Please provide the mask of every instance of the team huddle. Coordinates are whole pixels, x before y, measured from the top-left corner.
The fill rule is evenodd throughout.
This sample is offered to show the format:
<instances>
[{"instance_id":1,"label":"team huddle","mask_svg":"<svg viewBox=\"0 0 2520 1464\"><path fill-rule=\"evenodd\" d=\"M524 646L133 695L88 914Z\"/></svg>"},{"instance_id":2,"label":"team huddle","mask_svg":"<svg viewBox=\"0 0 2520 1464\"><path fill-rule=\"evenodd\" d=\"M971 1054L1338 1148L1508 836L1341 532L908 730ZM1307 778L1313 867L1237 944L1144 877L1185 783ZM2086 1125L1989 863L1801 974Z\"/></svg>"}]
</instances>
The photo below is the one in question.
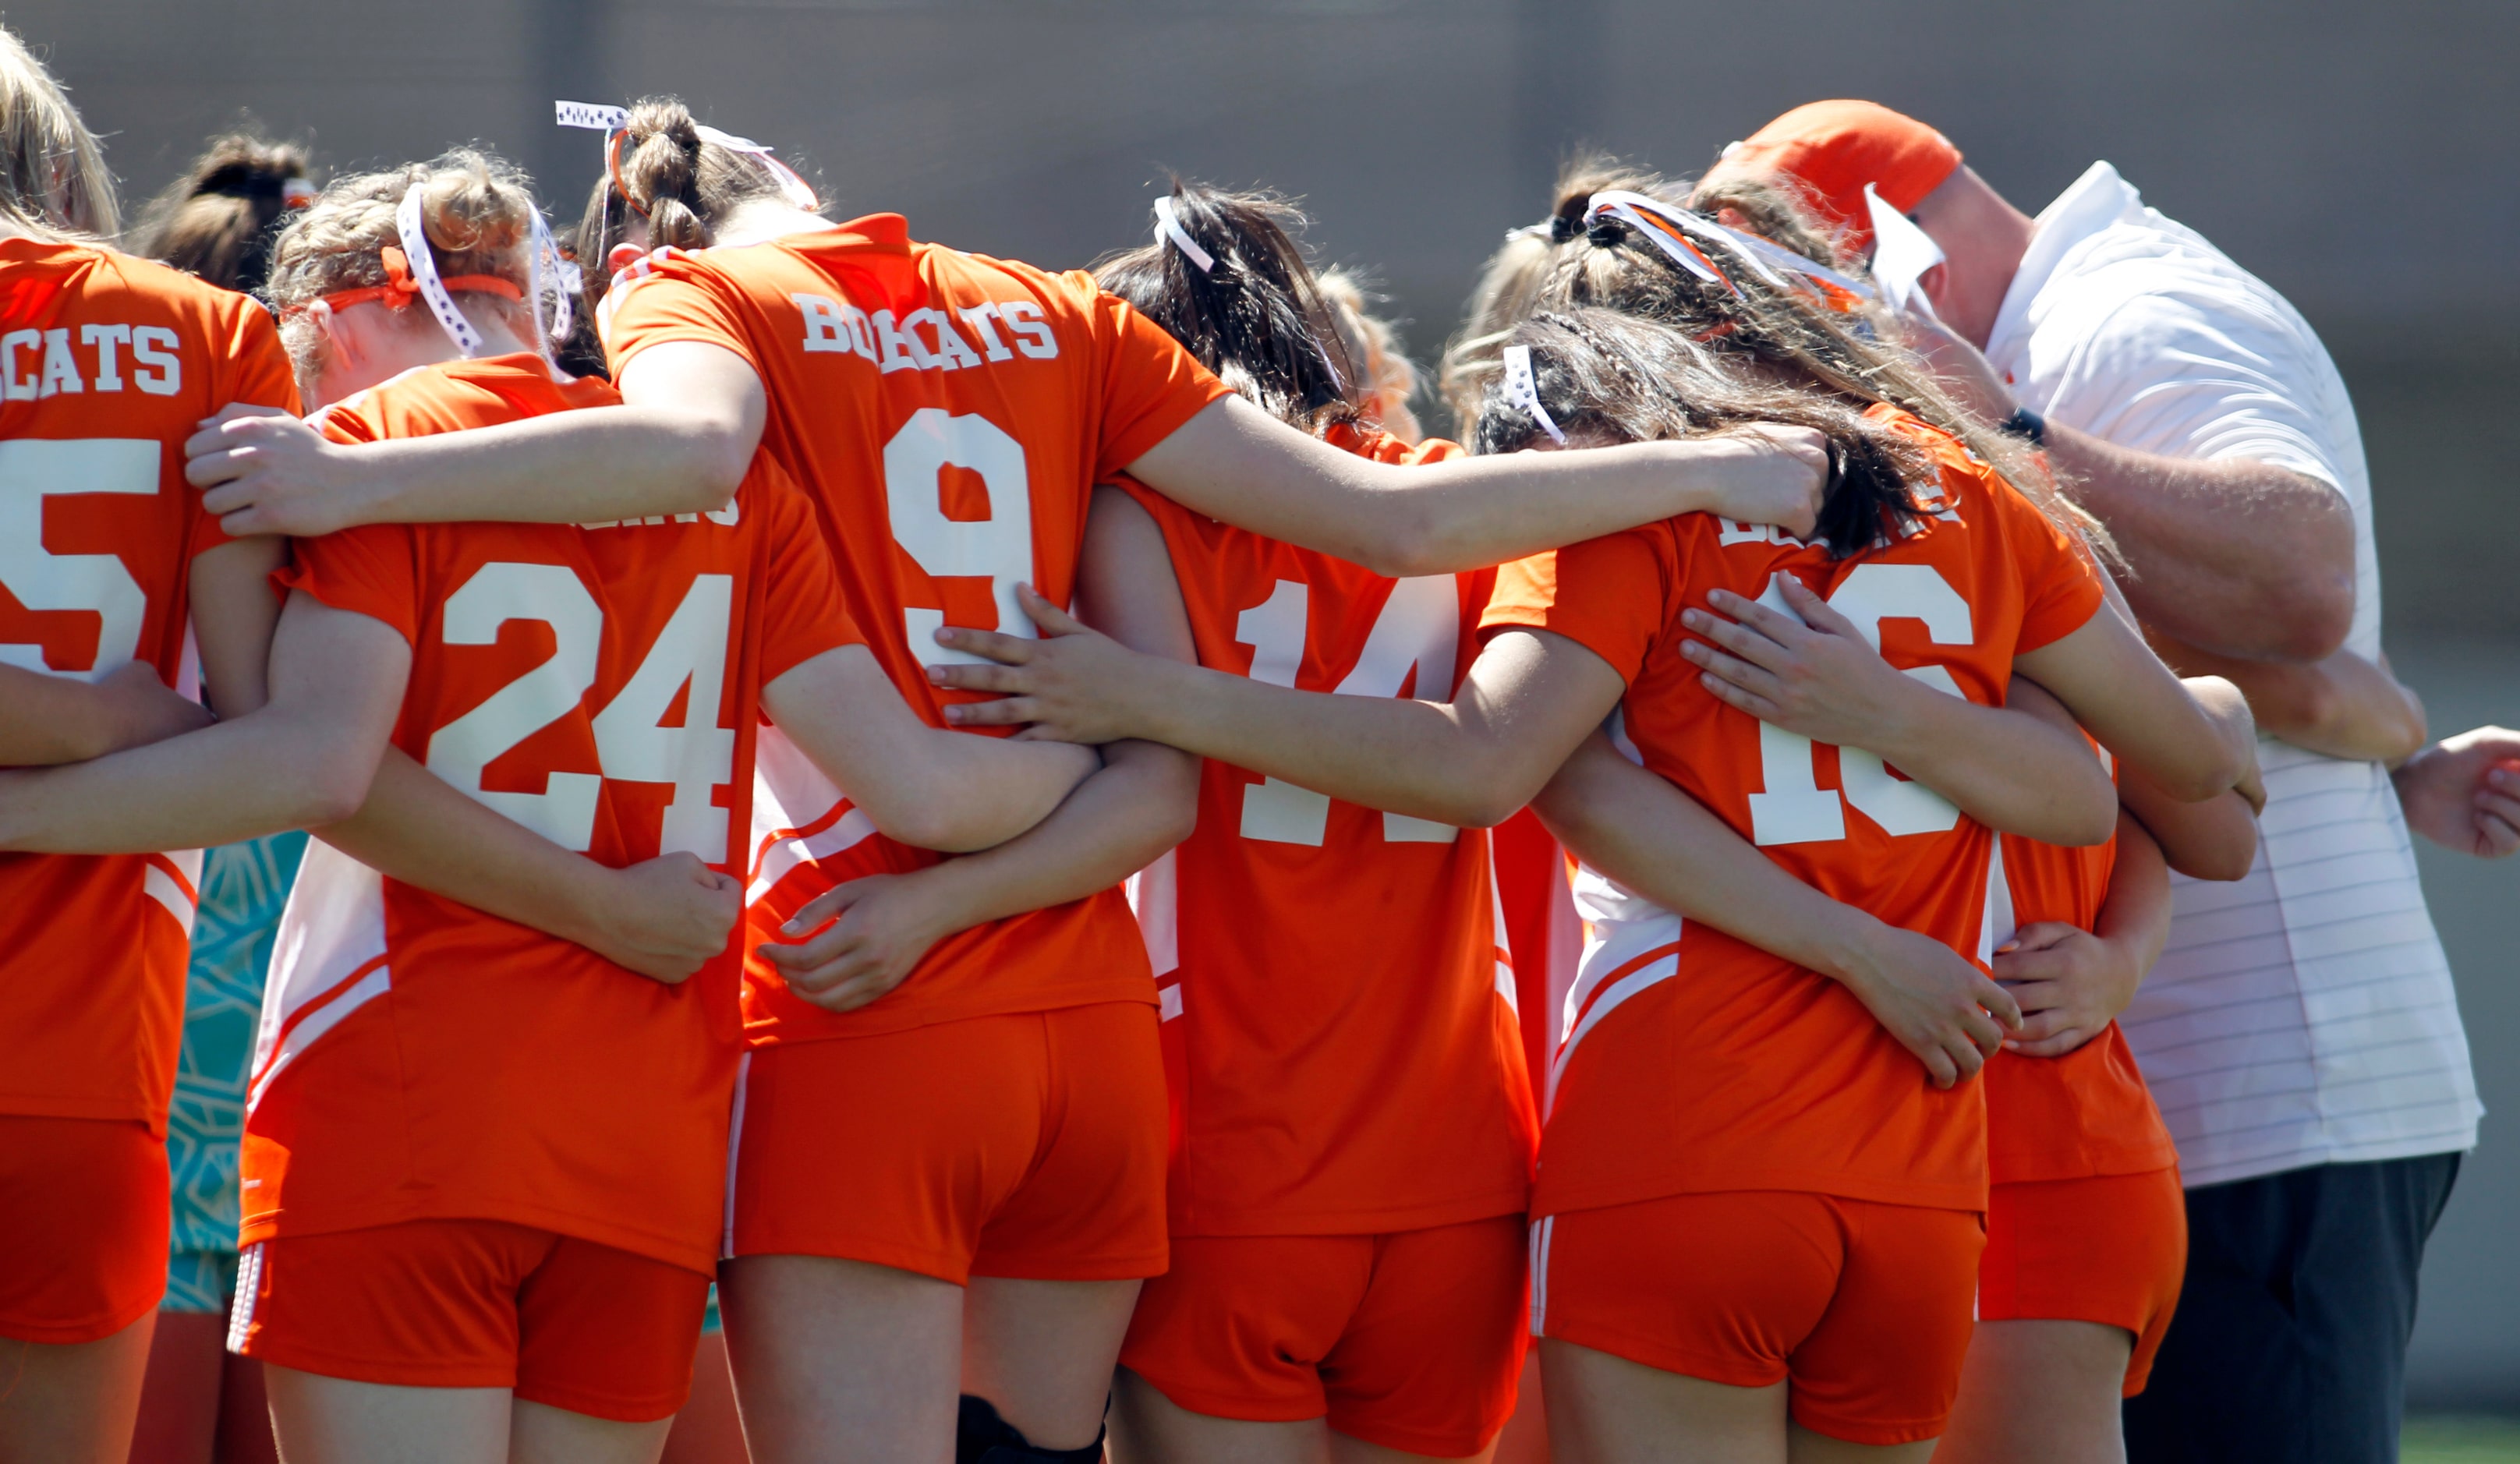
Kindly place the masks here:
<instances>
[{"instance_id":1,"label":"team huddle","mask_svg":"<svg viewBox=\"0 0 2520 1464\"><path fill-rule=\"evenodd\" d=\"M1459 440L1421 434L1394 336L1349 281L1314 272L1285 200L1176 182L1136 245L1065 274L920 242L890 213L835 222L785 162L666 101L560 109L603 140L584 218L556 236L518 170L475 150L293 191L248 295L119 251L94 141L20 49L0 358L0 1335L33 1345L0 1458L119 1458L167 1268L166 1131L200 853L312 828L275 940L245 1097L230 1351L260 1361L287 1459L655 1460L688 1395L713 1280L752 1458L957 1461L1486 1459L1538 1387L1557 1459L2120 1458L2118 1397L2143 1390L2186 1264L2179 1149L2115 1021L2170 932L2172 881L2248 875L2267 797L2251 702L2120 594L2138 548L2078 498L2036 412L1989 408L1986 362L1921 291L1913 204L1960 166L1939 133L1865 103L1789 112L1692 183L1590 160L1492 258L1439 380ZM2484 847L2520 839L2508 773L2449 798Z\"/></svg>"}]
</instances>

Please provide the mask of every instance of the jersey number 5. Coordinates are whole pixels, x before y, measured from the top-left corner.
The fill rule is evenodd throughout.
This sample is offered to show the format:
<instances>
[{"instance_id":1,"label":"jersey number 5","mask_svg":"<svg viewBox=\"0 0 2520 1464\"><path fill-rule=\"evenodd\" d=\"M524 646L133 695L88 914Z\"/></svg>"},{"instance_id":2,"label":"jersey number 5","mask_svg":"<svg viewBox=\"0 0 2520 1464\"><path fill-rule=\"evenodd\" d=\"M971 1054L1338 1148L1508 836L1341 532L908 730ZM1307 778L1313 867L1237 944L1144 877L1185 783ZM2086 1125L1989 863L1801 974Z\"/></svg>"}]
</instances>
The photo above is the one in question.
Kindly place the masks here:
<instances>
[{"instance_id":1,"label":"jersey number 5","mask_svg":"<svg viewBox=\"0 0 2520 1464\"><path fill-rule=\"evenodd\" d=\"M1841 796L1893 836L1943 831L1955 826L1960 815L1955 806L1921 784L1892 776L1879 757L1855 747L1839 748L1840 790L1818 788L1812 740L1764 722L1758 727L1764 790L1749 795L1754 844L1775 845L1837 840L1846 837ZM1935 644L1966 645L1973 643L1973 617L1969 605L1939 570L1929 565L1869 563L1854 568L1828 598L1829 605L1852 621L1877 651L1882 620L1919 619ZM1953 695L1962 694L1947 668L1929 664L1905 673ZM1758 601L1788 616L1793 614L1773 581Z\"/></svg>"},{"instance_id":2,"label":"jersey number 5","mask_svg":"<svg viewBox=\"0 0 2520 1464\"><path fill-rule=\"evenodd\" d=\"M1336 694L1398 696L1416 668L1418 696L1437 687L1448 692L1458 654L1460 608L1455 579L1448 574L1396 581L1353 670L1333 688ZM1303 582L1278 580L1268 600L1239 613L1236 641L1253 646L1250 679L1293 688L1307 643L1309 589ZM1240 825L1243 838L1321 847L1325 843L1330 798L1273 777L1245 787ZM1381 817L1384 839L1394 842L1447 843L1459 837L1458 827L1386 811Z\"/></svg>"},{"instance_id":3,"label":"jersey number 5","mask_svg":"<svg viewBox=\"0 0 2520 1464\"><path fill-rule=\"evenodd\" d=\"M160 444L153 439L0 440L0 583L29 612L86 612L99 618L96 653L88 670L58 672L93 682L134 659L147 614L147 596L120 558L112 554L55 555L44 547L43 507L46 497L99 494L156 495L159 487ZM51 671L40 643L0 643L0 662L38 672Z\"/></svg>"},{"instance_id":4,"label":"jersey number 5","mask_svg":"<svg viewBox=\"0 0 2520 1464\"><path fill-rule=\"evenodd\" d=\"M602 780L668 783L675 789L660 834L659 852L690 852L707 864L723 863L727 853L727 809L713 805L713 790L732 780L736 732L715 725L724 688L734 579L724 574L698 574L630 679L591 720L601 774L551 772L543 793L490 790L481 785L485 768L531 735L578 709L597 677L604 614L574 570L557 564L484 563L444 605L441 643L450 645L492 645L508 621L539 622L553 630L554 655L431 734L425 761L431 772L489 808L575 853L589 850ZM662 727L663 716L688 685L683 727Z\"/></svg>"}]
</instances>

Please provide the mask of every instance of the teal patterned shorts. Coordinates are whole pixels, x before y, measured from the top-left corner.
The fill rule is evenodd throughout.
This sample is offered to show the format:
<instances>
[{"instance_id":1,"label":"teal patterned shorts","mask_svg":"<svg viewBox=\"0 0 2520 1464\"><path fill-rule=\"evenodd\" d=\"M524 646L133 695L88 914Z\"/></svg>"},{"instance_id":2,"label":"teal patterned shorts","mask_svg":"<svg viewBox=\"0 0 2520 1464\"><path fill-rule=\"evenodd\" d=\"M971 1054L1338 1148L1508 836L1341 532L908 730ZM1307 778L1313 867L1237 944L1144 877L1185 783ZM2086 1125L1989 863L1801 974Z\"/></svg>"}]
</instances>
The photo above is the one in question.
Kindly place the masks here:
<instances>
[{"instance_id":1,"label":"teal patterned shorts","mask_svg":"<svg viewBox=\"0 0 2520 1464\"><path fill-rule=\"evenodd\" d=\"M289 832L206 852L187 982L184 1024L167 1132L172 1197L168 1289L163 1310L224 1312L234 1283L239 1223L238 1170L244 1101L266 972L279 919L304 851L307 834Z\"/></svg>"}]
</instances>

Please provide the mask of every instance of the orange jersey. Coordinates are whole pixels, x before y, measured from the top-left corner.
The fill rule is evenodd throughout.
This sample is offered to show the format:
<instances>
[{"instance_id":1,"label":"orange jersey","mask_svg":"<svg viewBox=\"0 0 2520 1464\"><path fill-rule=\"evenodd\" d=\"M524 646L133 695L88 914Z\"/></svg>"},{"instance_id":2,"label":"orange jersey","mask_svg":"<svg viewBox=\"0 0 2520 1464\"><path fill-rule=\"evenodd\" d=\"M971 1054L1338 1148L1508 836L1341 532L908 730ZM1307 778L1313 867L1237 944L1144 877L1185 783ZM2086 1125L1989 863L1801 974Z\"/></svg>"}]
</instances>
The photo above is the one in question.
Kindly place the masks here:
<instances>
[{"instance_id":1,"label":"orange jersey","mask_svg":"<svg viewBox=\"0 0 2520 1464\"><path fill-rule=\"evenodd\" d=\"M1905 537L1841 560L1775 531L1693 513L1508 564L1483 623L1490 633L1524 626L1565 635L1603 657L1628 682L1620 715L1631 755L1697 799L1789 872L1828 895L1981 959L1990 832L1868 753L1814 743L1731 708L1705 690L1681 649L1681 613L1720 587L1783 608L1771 576L1791 572L1861 627L1891 662L1931 685L1986 705L2000 703L2014 656L2077 630L2101 603L2097 573L2073 541L1957 442L1919 422L1876 408L1941 463L1941 507ZM1568 1031L1555 1062L1534 1214L1615 1205L1690 1191L1790 1189L1900 1204L1981 1210L1987 1186L1982 1098L1975 1084L1938 1092L1920 1066L1842 986L1705 926L1683 920L1587 871L1593 941L1567 1006Z\"/></svg>"},{"instance_id":2,"label":"orange jersey","mask_svg":"<svg viewBox=\"0 0 2520 1464\"><path fill-rule=\"evenodd\" d=\"M839 564L845 601L910 705L937 727L947 702L978 697L931 687L924 666L973 658L936 646L932 632L946 623L1035 635L1013 593L1025 581L1057 603L1070 599L1090 493L1225 391L1164 333L1078 273L1061 275L909 241L898 215L870 215L834 230L684 255L666 251L622 274L607 306L607 342L617 372L648 345L701 341L742 355L761 377L769 402L762 447L806 486ZM980 925L939 941L900 989L857 1012L832 1014L795 998L766 962L746 970L746 1036L755 1043L871 1034L946 1020L1111 1000L1153 1000L1144 951L1117 887L1077 902ZM926 867L940 857L880 835L844 793L772 733L763 742L748 898L756 940L779 941L778 927L808 900L850 878Z\"/></svg>"},{"instance_id":3,"label":"orange jersey","mask_svg":"<svg viewBox=\"0 0 2520 1464\"><path fill-rule=\"evenodd\" d=\"M2118 1024L2114 1022L2072 1052L2050 1058L2002 1052L1984 1069L1990 1176L1996 1184L2146 1173L2176 1164L2176 1149ZM2051 920L2093 931L2115 865L2116 840L2085 848L2063 848L2005 833L1990 883L1987 927L1999 946L2020 926Z\"/></svg>"},{"instance_id":4,"label":"orange jersey","mask_svg":"<svg viewBox=\"0 0 2520 1464\"><path fill-rule=\"evenodd\" d=\"M134 660L147 660L171 688L179 683L189 621L189 566L196 555L227 541L185 479L183 444L203 418L234 402L296 410L292 374L268 315L247 297L110 248L20 239L0 240L0 662L93 681ZM173 1079L200 853L72 856L0 853L0 1113L144 1122L162 1133Z\"/></svg>"},{"instance_id":5,"label":"orange jersey","mask_svg":"<svg viewBox=\"0 0 2520 1464\"><path fill-rule=\"evenodd\" d=\"M739 1043L736 949L676 987L636 975L580 947L381 875L321 845L311 846L279 935L248 1093L242 1177L245 1242L427 1219L496 1220L550 1229L701 1270L713 1264L722 1222L725 1154ZM812 656L858 641L803 496L773 467L759 465L725 510L584 526L503 523L365 526L300 544L287 582L329 605L383 621L414 647L394 744L462 791L559 844L613 867L682 851L733 874L742 867L760 687ZM343 443L427 435L618 401L601 380L555 382L537 356L516 355L409 372L322 415L326 434Z\"/></svg>"},{"instance_id":6,"label":"orange jersey","mask_svg":"<svg viewBox=\"0 0 2520 1464\"><path fill-rule=\"evenodd\" d=\"M1365 1233L1452 1224L1523 1210L1538 1128L1514 1012L1513 973L1497 921L1487 833L1350 805L1216 760L1203 761L1196 831L1139 881L1139 911L1156 954L1175 1140L1168 1195L1175 1234ZM1162 526L1202 665L1303 690L1447 699L1470 659L1493 572L1398 580L1214 521L1133 483L1123 483ZM1378 432L1336 442L1386 461L1440 461L1462 452L1449 442L1416 453Z\"/></svg>"}]
</instances>

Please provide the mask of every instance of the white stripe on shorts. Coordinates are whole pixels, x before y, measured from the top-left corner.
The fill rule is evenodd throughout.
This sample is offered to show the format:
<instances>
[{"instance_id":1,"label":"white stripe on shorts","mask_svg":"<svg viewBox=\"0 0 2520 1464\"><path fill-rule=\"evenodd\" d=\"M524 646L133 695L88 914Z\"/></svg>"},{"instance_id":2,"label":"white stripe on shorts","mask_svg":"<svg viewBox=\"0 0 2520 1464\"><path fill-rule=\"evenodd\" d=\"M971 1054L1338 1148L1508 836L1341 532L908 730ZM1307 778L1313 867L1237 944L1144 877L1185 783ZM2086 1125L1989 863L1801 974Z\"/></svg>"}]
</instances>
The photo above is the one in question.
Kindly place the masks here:
<instances>
[{"instance_id":1,"label":"white stripe on shorts","mask_svg":"<svg viewBox=\"0 0 2520 1464\"><path fill-rule=\"evenodd\" d=\"M225 1347L228 1352L240 1353L253 1317L264 1266L264 1243L255 1243L245 1247L240 1254L235 1295L232 1303Z\"/></svg>"}]
</instances>

